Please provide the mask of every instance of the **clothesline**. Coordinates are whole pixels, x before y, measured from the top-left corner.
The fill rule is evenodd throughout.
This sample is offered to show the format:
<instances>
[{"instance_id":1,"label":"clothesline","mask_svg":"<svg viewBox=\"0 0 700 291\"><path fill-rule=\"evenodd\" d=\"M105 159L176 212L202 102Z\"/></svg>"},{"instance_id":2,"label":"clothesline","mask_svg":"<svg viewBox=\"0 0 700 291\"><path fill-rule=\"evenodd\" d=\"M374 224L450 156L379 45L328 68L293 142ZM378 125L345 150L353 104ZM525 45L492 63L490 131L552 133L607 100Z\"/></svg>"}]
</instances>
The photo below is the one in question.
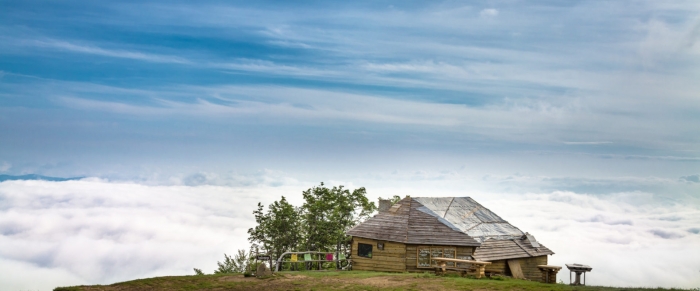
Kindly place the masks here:
<instances>
[{"instance_id":1,"label":"clothesline","mask_svg":"<svg viewBox=\"0 0 700 291\"><path fill-rule=\"evenodd\" d=\"M312 255L313 254L308 253L304 253L302 259L299 258L298 254L291 254L290 261L290 262L309 261L324 261L323 259L315 260L313 260ZM337 256L333 253L315 253L320 257L321 255L325 255L325 261L345 260L345 254L340 254L336 257Z\"/></svg>"}]
</instances>

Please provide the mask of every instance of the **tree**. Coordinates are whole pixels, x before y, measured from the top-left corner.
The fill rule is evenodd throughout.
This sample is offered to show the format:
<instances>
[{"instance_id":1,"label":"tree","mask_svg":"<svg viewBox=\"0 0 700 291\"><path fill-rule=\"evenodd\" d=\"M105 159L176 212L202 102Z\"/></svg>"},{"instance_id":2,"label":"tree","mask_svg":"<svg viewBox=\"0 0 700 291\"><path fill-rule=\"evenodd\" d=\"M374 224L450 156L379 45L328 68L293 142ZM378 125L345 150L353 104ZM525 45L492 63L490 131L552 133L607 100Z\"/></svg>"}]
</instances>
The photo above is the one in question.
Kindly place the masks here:
<instances>
[{"instance_id":1,"label":"tree","mask_svg":"<svg viewBox=\"0 0 700 291\"><path fill-rule=\"evenodd\" d=\"M257 226L248 230L249 240L255 247L259 247L273 258L279 258L284 252L297 251L304 249L308 251L326 251L334 249L339 252L344 248L349 249L349 237L345 235L346 231L368 217L376 208L375 204L366 198L366 189L362 187L351 191L341 186L329 188L322 183L319 185L302 192L305 203L299 208L295 207L287 202L285 196L269 205L266 212L261 202L254 213Z\"/></svg>"},{"instance_id":2,"label":"tree","mask_svg":"<svg viewBox=\"0 0 700 291\"><path fill-rule=\"evenodd\" d=\"M345 232L367 217L376 210L375 204L367 199L366 194L366 189L363 187L356 189L351 192L342 185L329 189L322 182L320 186L311 188L303 192L305 202L302 207L304 220L304 226L306 231L304 247L308 250L313 251L326 250L334 248L338 251L344 246L347 250L348 244L348 238L345 234Z\"/></svg>"},{"instance_id":3,"label":"tree","mask_svg":"<svg viewBox=\"0 0 700 291\"><path fill-rule=\"evenodd\" d=\"M233 260L233 265L234 265L233 269L235 273L243 273L245 272L248 265L252 259L252 255L251 252L245 253L247 252L243 249L239 249Z\"/></svg>"},{"instance_id":4,"label":"tree","mask_svg":"<svg viewBox=\"0 0 700 291\"><path fill-rule=\"evenodd\" d=\"M258 203L258 209L253 212L257 226L248 230L249 240L252 244L259 246L266 252L274 258L281 256L284 252L297 250L301 237L300 224L300 210L287 202L286 198L282 196L280 201L276 201L269 205L266 213L261 203Z\"/></svg>"},{"instance_id":5,"label":"tree","mask_svg":"<svg viewBox=\"0 0 700 291\"><path fill-rule=\"evenodd\" d=\"M205 275L202 270L197 268L193 268L195 273L195 275L201 276L199 275Z\"/></svg>"},{"instance_id":6,"label":"tree","mask_svg":"<svg viewBox=\"0 0 700 291\"><path fill-rule=\"evenodd\" d=\"M401 197L397 195L394 195L393 197L386 199L381 198L383 197L379 197L380 200L388 200L392 203L390 204L393 205L397 203L401 200ZM410 196L405 196L408 197Z\"/></svg>"},{"instance_id":7,"label":"tree","mask_svg":"<svg viewBox=\"0 0 700 291\"><path fill-rule=\"evenodd\" d=\"M216 274L235 273L234 269L235 267L235 263L233 259L229 256L226 254L224 254L225 256L223 263L217 261L218 269L214 271L214 274Z\"/></svg>"}]
</instances>

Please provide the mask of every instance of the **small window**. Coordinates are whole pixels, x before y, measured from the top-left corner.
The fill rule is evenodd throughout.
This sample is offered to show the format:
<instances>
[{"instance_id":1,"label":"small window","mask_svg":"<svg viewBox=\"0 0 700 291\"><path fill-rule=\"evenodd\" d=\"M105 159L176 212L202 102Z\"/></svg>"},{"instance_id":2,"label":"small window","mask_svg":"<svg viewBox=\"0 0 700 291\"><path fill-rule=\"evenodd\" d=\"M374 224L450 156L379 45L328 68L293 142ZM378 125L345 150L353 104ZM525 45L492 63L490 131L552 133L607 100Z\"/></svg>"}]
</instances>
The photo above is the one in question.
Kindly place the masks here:
<instances>
[{"instance_id":1,"label":"small window","mask_svg":"<svg viewBox=\"0 0 700 291\"><path fill-rule=\"evenodd\" d=\"M431 268L436 265L433 259L431 258L435 257L456 258L456 249L453 247L424 246L423 246L419 246L417 249L417 268ZM447 262L447 267L453 267L455 266L454 262Z\"/></svg>"},{"instance_id":2,"label":"small window","mask_svg":"<svg viewBox=\"0 0 700 291\"><path fill-rule=\"evenodd\" d=\"M372 247L374 247L370 244L366 244L360 243L358 245L358 256L361 257L372 258Z\"/></svg>"},{"instance_id":3,"label":"small window","mask_svg":"<svg viewBox=\"0 0 700 291\"><path fill-rule=\"evenodd\" d=\"M378 242L377 245L377 249L380 250L384 250L384 243L382 242Z\"/></svg>"}]
</instances>

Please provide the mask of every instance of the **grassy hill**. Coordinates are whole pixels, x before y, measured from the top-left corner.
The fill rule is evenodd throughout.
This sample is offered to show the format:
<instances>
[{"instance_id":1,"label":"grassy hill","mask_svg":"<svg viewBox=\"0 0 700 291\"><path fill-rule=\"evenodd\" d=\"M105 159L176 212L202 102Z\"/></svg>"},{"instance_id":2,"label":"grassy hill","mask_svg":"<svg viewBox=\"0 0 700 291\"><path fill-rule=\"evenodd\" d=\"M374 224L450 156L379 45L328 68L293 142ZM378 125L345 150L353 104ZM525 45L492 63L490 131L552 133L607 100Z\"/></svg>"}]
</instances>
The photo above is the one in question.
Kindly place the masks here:
<instances>
[{"instance_id":1,"label":"grassy hill","mask_svg":"<svg viewBox=\"0 0 700 291\"><path fill-rule=\"evenodd\" d=\"M366 272L358 271L347 272L323 271L309 272L281 272L272 277L263 279L247 278L239 274L227 274L217 275L160 277L136 280L107 285L57 287L53 291L151 291L166 290L183 291L206 290L477 290L481 291L500 290L549 290L553 291L567 290L683 290L683 289L639 288L627 288L588 286L570 286L562 284L547 284L507 278L493 278L475 279L456 277L439 277L432 274Z\"/></svg>"}]
</instances>

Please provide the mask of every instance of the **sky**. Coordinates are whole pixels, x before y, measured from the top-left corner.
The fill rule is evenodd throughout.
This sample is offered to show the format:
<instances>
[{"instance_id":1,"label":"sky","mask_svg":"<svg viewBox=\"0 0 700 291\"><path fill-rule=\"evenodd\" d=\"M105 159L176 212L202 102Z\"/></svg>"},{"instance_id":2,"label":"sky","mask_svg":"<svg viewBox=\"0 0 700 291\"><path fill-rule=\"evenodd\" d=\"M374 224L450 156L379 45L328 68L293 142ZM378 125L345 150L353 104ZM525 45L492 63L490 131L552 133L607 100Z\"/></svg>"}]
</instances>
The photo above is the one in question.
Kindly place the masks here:
<instances>
[{"instance_id":1,"label":"sky","mask_svg":"<svg viewBox=\"0 0 700 291\"><path fill-rule=\"evenodd\" d=\"M320 183L367 188L370 198L393 196L470 196L554 250L550 264L585 263L595 268L587 279L597 285L699 288L700 284L700 72L700 1L358 1L346 2L231 1L0 1L0 175L39 175L83 179L64 181L0 181L0 272L14 275L0 281L2 290L50 290L58 285L105 284L150 276L192 274L195 267L211 273L224 254L248 247L245 232L255 224L252 213L258 201L268 204L283 195L300 205L302 191Z\"/></svg>"}]
</instances>

